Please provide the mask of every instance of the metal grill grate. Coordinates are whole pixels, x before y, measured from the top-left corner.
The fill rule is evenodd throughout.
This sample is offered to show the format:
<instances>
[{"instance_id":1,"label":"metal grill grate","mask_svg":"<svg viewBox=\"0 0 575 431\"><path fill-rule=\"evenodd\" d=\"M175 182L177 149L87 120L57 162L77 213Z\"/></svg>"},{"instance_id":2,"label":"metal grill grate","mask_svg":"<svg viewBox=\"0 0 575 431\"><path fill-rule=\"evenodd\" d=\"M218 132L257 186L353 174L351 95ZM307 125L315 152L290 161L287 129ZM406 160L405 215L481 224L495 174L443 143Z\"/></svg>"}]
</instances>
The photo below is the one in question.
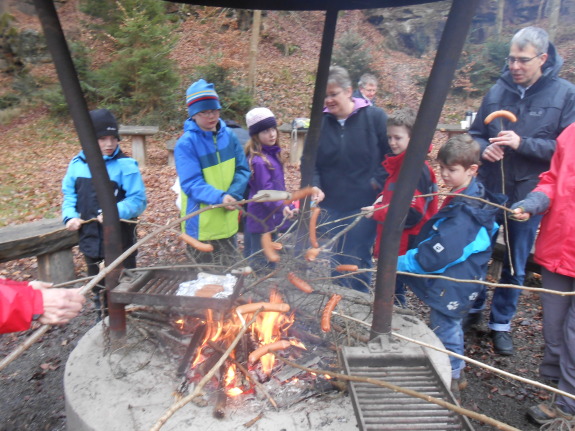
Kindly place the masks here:
<instances>
[{"instance_id":1,"label":"metal grill grate","mask_svg":"<svg viewBox=\"0 0 575 431\"><path fill-rule=\"evenodd\" d=\"M203 310L207 309L228 310L239 294L243 284L243 278L240 276L234 288L234 293L225 299L181 296L175 294L181 282L195 279L197 272L190 271L168 270L153 269L145 271L125 271L120 283L109 292L111 302L117 304L138 304L154 306L170 306L183 308L191 310Z\"/></svg>"},{"instance_id":2,"label":"metal grill grate","mask_svg":"<svg viewBox=\"0 0 575 431\"><path fill-rule=\"evenodd\" d=\"M350 391L360 431L375 430L474 430L466 418L433 403L382 387L362 382L350 382ZM417 355L410 353L395 352L387 355L381 352L374 353L365 349L344 348L343 356L346 372L354 376L377 379L456 404L452 394L447 388L427 356L423 354Z\"/></svg>"}]
</instances>

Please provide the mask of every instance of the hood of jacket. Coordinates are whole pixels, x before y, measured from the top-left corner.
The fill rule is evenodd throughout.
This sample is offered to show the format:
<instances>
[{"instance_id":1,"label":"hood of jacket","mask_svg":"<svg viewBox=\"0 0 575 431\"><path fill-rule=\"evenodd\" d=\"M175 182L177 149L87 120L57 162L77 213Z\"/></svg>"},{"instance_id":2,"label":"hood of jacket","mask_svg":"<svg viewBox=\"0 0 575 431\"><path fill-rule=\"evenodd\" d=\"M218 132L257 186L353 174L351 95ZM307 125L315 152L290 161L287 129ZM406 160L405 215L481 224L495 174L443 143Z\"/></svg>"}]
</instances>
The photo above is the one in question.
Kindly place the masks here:
<instances>
[{"instance_id":1,"label":"hood of jacket","mask_svg":"<svg viewBox=\"0 0 575 431\"><path fill-rule=\"evenodd\" d=\"M354 101L354 106L353 110L349 116L350 116L354 115L359 109L372 105L366 99L360 98L352 97L353 103ZM328 109L328 108L324 106L324 108L323 112L332 115Z\"/></svg>"},{"instance_id":2,"label":"hood of jacket","mask_svg":"<svg viewBox=\"0 0 575 431\"><path fill-rule=\"evenodd\" d=\"M200 128L197 124L192 118L189 118L184 121L183 132L190 132L202 135L207 135L211 136L215 132L210 131L206 131ZM226 124L220 117L216 130L217 135L219 136L224 133L227 128Z\"/></svg>"}]
</instances>

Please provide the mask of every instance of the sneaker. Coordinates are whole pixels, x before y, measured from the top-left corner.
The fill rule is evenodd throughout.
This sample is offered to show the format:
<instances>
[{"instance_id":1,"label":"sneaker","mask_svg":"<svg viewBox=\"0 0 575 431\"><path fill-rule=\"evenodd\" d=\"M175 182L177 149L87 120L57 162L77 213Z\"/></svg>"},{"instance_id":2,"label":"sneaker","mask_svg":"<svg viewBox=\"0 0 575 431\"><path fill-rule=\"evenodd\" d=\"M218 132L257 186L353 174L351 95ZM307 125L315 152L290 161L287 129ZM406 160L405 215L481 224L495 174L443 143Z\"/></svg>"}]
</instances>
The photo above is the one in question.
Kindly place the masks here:
<instances>
[{"instance_id":1,"label":"sneaker","mask_svg":"<svg viewBox=\"0 0 575 431\"><path fill-rule=\"evenodd\" d=\"M464 317L463 321L462 326L464 333L468 332L473 328L479 326L482 321L483 317L481 312L477 312L479 313L469 313Z\"/></svg>"},{"instance_id":2,"label":"sneaker","mask_svg":"<svg viewBox=\"0 0 575 431\"><path fill-rule=\"evenodd\" d=\"M553 403L542 403L537 405L529 407L526 412L527 419L531 422L535 424L542 425L551 422L557 418L557 411Z\"/></svg>"},{"instance_id":3,"label":"sneaker","mask_svg":"<svg viewBox=\"0 0 575 431\"><path fill-rule=\"evenodd\" d=\"M491 336L495 353L505 356L510 356L514 354L513 342L511 336L509 332L501 331L496 331L492 330L490 336Z\"/></svg>"},{"instance_id":4,"label":"sneaker","mask_svg":"<svg viewBox=\"0 0 575 431\"><path fill-rule=\"evenodd\" d=\"M461 396L460 391L464 390L468 386L468 382L466 378L465 374L463 370L461 370L460 377L456 379L452 378L451 382L450 389L456 400L460 403L461 401Z\"/></svg>"}]
</instances>

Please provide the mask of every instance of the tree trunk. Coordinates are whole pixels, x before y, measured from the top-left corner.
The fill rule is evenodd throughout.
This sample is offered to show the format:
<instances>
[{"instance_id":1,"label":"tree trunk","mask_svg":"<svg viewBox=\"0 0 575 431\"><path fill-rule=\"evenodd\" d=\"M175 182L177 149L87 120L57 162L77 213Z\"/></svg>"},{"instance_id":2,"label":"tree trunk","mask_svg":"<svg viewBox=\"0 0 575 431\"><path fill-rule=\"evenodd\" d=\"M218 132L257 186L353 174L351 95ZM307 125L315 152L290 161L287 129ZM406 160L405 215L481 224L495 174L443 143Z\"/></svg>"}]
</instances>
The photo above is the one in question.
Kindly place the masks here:
<instances>
[{"instance_id":1,"label":"tree trunk","mask_svg":"<svg viewBox=\"0 0 575 431\"><path fill-rule=\"evenodd\" d=\"M501 0L497 3L496 22L496 37L498 41L501 40L502 33L503 27L504 16L505 4L505 0Z\"/></svg>"},{"instance_id":2,"label":"tree trunk","mask_svg":"<svg viewBox=\"0 0 575 431\"><path fill-rule=\"evenodd\" d=\"M555 41L557 35L559 24L559 20L561 5L561 0L551 0L549 5L550 9L549 16L548 30L550 41Z\"/></svg>"},{"instance_id":3,"label":"tree trunk","mask_svg":"<svg viewBox=\"0 0 575 431\"><path fill-rule=\"evenodd\" d=\"M252 32L250 44L249 59L248 82L249 88L252 95L256 94L255 93L256 83L256 68L258 48L260 30L261 22L261 10L254 10L253 20L252 27Z\"/></svg>"}]
</instances>

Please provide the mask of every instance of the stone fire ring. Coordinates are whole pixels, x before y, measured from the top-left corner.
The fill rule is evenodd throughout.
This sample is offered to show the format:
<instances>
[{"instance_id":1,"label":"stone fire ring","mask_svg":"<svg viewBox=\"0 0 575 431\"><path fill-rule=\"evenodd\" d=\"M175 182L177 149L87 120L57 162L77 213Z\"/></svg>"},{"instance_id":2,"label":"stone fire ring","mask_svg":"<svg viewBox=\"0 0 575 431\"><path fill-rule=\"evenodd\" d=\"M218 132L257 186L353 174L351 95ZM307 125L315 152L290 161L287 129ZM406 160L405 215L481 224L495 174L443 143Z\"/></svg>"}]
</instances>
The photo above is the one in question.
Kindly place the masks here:
<instances>
[{"instance_id":1,"label":"stone fire ring","mask_svg":"<svg viewBox=\"0 0 575 431\"><path fill-rule=\"evenodd\" d=\"M178 359L167 360L162 352L151 353L152 344L127 347L105 356L103 329L101 322L87 332L67 360L64 382L67 422L67 430L72 431L140 431L149 430L174 402L174 393L182 381L175 377ZM162 427L162 431L190 430L213 431L238 430L320 430L357 431L357 423L350 397L338 393L309 399L276 412L266 401L253 396L253 400L229 401L226 410L226 417L218 420L212 416L212 406L200 407L190 403L175 413ZM443 345L425 324L414 317L394 313L392 323L393 331L439 347ZM450 363L447 355L431 349L425 349L448 388L451 378ZM243 426L262 412L263 416L248 429Z\"/></svg>"}]
</instances>

